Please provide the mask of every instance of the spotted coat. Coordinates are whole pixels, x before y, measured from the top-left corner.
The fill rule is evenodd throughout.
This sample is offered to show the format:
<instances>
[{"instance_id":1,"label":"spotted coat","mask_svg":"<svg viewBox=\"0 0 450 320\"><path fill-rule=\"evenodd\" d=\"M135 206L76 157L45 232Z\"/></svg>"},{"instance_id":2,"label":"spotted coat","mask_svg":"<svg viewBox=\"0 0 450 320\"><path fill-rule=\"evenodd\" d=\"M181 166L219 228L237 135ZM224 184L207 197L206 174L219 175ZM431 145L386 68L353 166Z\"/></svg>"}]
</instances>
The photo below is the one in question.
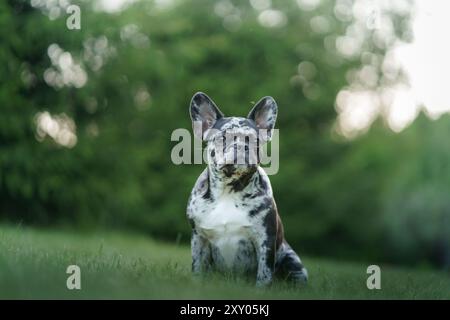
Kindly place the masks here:
<instances>
[{"instance_id":1,"label":"spotted coat","mask_svg":"<svg viewBox=\"0 0 450 320\"><path fill-rule=\"evenodd\" d=\"M233 117L225 118L209 97L202 93L197 93L192 99L190 112L192 120L201 122L201 130L195 131L198 136L207 142L208 165L196 181L188 201L187 216L192 228L191 248L192 252L192 271L198 275L211 271L255 277L257 286L270 285L275 275L299 283L305 283L307 279L307 272L298 256L284 239L283 225L279 216L268 176L257 163L227 164L223 161L228 149L239 149L245 145L244 141L222 147L216 141L223 133L231 131L242 135L260 137L257 131L265 127L273 128L276 116L277 108L272 98L263 98L253 109L247 118ZM220 156L220 150L226 151ZM246 149L249 154L253 151Z\"/></svg>"}]
</instances>

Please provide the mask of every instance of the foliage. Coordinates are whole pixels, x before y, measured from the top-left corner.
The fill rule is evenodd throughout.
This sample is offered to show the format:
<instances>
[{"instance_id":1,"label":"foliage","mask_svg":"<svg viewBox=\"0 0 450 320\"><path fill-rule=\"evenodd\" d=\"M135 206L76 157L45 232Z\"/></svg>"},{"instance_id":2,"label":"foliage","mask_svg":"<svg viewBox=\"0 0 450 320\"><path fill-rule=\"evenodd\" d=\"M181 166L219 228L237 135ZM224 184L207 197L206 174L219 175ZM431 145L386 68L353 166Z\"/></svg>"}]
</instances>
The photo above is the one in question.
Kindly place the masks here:
<instances>
[{"instance_id":1,"label":"foliage","mask_svg":"<svg viewBox=\"0 0 450 320\"><path fill-rule=\"evenodd\" d=\"M69 225L83 229L112 228L133 230L170 240L188 241L190 232L185 216L186 201L195 179L204 168L199 165L173 165L170 158L171 148L176 144L169 138L175 128L190 128L188 104L193 92L200 91L208 92L226 114L244 116L259 98L269 94L277 100L280 110L277 125L280 130L280 172L271 179L289 242L301 253L404 263L430 262L448 267L448 193L446 188L449 154L440 146L450 119L442 119L439 126L424 119L396 136L379 123L365 136L347 142L334 133L336 94L347 85L347 72L364 64L359 57L344 57L328 45L349 28L351 20L335 18L333 3L324 3L314 12L300 10L295 1L273 1L273 7L285 13L285 25L269 28L261 25L257 12L246 2L235 2L226 9L225 1L176 1L168 8L158 7L156 3L139 1L116 14L93 10L91 1L80 2L82 13L82 30L67 30L65 12L53 19L45 7L33 8L28 1L9 1L0 3L1 66L0 81L0 216L2 220L49 226ZM323 33L311 32L311 18L317 15L327 18L330 28ZM383 56L389 48L377 46L371 34L367 34L362 49ZM404 37L408 17L392 14L397 38ZM314 67L307 80L298 73L299 63L306 61ZM220 6L239 17L240 23L230 24L230 16L220 16ZM411 232L400 232L412 220ZM437 158L429 159L428 154L436 152Z\"/></svg>"}]
</instances>

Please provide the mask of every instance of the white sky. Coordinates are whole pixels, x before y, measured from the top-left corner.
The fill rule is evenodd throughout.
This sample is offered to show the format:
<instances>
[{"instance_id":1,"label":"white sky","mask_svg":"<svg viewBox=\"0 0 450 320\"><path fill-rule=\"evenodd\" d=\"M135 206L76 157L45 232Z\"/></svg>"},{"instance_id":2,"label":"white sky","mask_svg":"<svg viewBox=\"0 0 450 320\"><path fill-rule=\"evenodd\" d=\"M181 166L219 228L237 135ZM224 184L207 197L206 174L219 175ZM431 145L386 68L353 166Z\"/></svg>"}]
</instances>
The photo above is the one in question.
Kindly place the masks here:
<instances>
[{"instance_id":1,"label":"white sky","mask_svg":"<svg viewBox=\"0 0 450 320\"><path fill-rule=\"evenodd\" d=\"M408 113L412 114L410 108L416 107L409 105L414 101L419 105L423 104L426 111L432 117L436 117L445 112L450 112L450 21L450 1L446 0L416 0L417 11L413 21L413 29L414 39L411 44L401 45L395 50L396 57L402 65L408 76L411 88L409 92L410 96L406 99L404 103L399 103L399 107L404 112L398 112L398 117L403 117Z\"/></svg>"},{"instance_id":2,"label":"white sky","mask_svg":"<svg viewBox=\"0 0 450 320\"><path fill-rule=\"evenodd\" d=\"M407 74L407 84L398 84L393 86L373 87L366 89L353 86L343 88L337 96L336 103L338 113L337 122L337 131L345 136L351 138L365 132L379 115L383 115L391 129L396 132L400 132L415 120L422 108L428 116L434 119L445 113L450 112L450 40L450 0L415 0L414 12L411 23L413 35L412 43L406 43L398 41L396 45L388 51L383 63L383 74L387 76L399 67ZM402 8L408 3L402 0L380 1L370 0L358 0L353 5L353 10L356 18L364 21L367 17L362 10L354 10L363 8L370 13L369 5L384 7L388 3L390 8L395 10L396 5ZM390 29L388 21L383 21L383 16L379 16L380 20L375 29L378 32ZM338 52L346 54L346 42L342 47L336 41ZM351 35L344 35L348 43L355 42ZM368 74L359 73L359 78L366 80ZM381 39L391 32L381 32Z\"/></svg>"},{"instance_id":3,"label":"white sky","mask_svg":"<svg viewBox=\"0 0 450 320\"><path fill-rule=\"evenodd\" d=\"M391 98L386 115L390 127L395 131L400 131L410 124L417 116L419 109L423 107L430 117L437 118L442 114L450 111L450 45L450 0L415 0L416 11L412 21L414 38L411 44L399 44L393 51L395 60L401 64L408 77L410 86L397 86L390 92ZM347 103L350 107L341 112L339 119L345 132L345 126L351 134L353 129L362 129L369 126L378 112L369 107L374 104L374 97L367 95L371 92L361 92L360 97L352 95ZM119 11L136 0L98 0L103 10L111 12ZM300 5L309 4L316 6L321 0L296 0ZM270 7L270 1L252 0L252 5L267 2ZM170 0L157 0L158 3L170 2ZM361 5L368 1L360 1Z\"/></svg>"}]
</instances>

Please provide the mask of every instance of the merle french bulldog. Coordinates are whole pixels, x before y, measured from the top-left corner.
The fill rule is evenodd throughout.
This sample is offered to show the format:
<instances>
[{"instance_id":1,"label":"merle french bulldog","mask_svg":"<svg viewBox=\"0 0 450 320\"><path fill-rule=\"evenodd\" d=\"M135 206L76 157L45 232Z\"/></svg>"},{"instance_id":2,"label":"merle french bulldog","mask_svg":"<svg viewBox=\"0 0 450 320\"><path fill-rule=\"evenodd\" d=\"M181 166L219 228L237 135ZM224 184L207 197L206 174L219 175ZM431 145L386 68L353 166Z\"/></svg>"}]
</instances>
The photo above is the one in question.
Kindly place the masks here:
<instances>
[{"instance_id":1,"label":"merle french bulldog","mask_svg":"<svg viewBox=\"0 0 450 320\"><path fill-rule=\"evenodd\" d=\"M259 149L262 144L270 140L277 116L277 105L273 98L269 97L262 98L252 109L247 118L235 117L225 117L212 100L206 94L198 92L191 99L190 112L195 136L205 141L208 165L197 180L189 199L187 209L187 216L192 227L191 247L192 251L192 271L198 275L213 270L226 273L256 277L256 286L264 286L270 284L275 276L292 281L297 284L306 284L308 275L299 257L284 239L283 226L274 200L270 182L266 173L259 165Z\"/></svg>"}]
</instances>

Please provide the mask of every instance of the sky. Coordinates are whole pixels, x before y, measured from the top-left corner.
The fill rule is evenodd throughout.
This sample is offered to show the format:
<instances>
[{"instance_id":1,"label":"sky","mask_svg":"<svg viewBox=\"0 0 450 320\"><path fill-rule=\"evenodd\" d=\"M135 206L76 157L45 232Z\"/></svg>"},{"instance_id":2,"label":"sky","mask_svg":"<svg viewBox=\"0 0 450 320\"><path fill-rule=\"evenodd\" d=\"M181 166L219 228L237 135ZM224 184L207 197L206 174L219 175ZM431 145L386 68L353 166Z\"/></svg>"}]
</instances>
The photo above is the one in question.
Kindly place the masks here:
<instances>
[{"instance_id":1,"label":"sky","mask_svg":"<svg viewBox=\"0 0 450 320\"><path fill-rule=\"evenodd\" d=\"M346 56L358 54L358 36L364 33L361 26L365 24L368 28L374 30L375 42L389 38L393 30L392 23L384 17L384 10L408 11L413 8L411 24L412 30L412 41L407 43L397 40L393 46L389 48L383 59L382 65L383 75L395 80L395 75L400 68L406 76L406 82L392 85L377 84L377 77L370 65L375 66L370 53L362 53L361 57L366 54L369 58L368 64L355 72L356 76L350 77L349 86L341 89L336 98L337 122L337 131L350 139L367 131L376 118L382 116L393 131L400 132L413 122L422 110L432 119L438 119L442 114L450 112L450 96L447 92L449 88L450 62L450 20L447 15L450 10L450 0L415 0L412 5L404 0L356 0L344 11L353 13L356 28L352 29L336 41L336 47L341 55ZM377 21L369 26L366 22L371 21L374 12ZM337 3L349 3L348 0L337 0Z\"/></svg>"},{"instance_id":2,"label":"sky","mask_svg":"<svg viewBox=\"0 0 450 320\"><path fill-rule=\"evenodd\" d=\"M410 93L417 104L423 104L425 109L430 116L434 118L445 112L450 112L450 82L448 78L450 74L450 21L449 17L450 7L450 1L446 0L416 0L417 11L413 21L413 27L414 39L411 44L401 45L395 50L396 57L403 67L408 76L411 88Z\"/></svg>"},{"instance_id":3,"label":"sky","mask_svg":"<svg viewBox=\"0 0 450 320\"><path fill-rule=\"evenodd\" d=\"M403 70L406 74L408 79L406 85L399 85L388 90L380 95L371 90L354 91L343 88L336 98L338 117L337 121L341 134L350 137L366 131L374 120L382 113L385 117L390 128L396 132L400 132L414 121L421 109L431 118L436 119L443 114L450 112L450 96L449 92L450 60L450 19L447 15L450 11L450 0L415 0L414 4L415 10L412 21L413 41L409 43L398 42L391 52L392 58ZM357 0L347 10L343 4L352 2L345 0L337 0L335 9L344 8L340 10L335 10L336 14L350 13L365 16L368 6L393 7L398 8L409 4L403 0L394 0L386 2L385 0ZM98 0L102 9L111 12L119 11L136 0ZM352 54L352 44L357 43L350 37L341 37L337 43L338 49L342 49L344 54ZM292 0L297 2L300 9L310 11L317 7L323 0ZM271 0L250 0L252 6L267 4L270 8ZM360 76L370 79L371 70L366 68ZM390 26L382 20L378 23L382 30ZM170 3L170 0L156 0L160 4Z\"/></svg>"}]
</instances>

